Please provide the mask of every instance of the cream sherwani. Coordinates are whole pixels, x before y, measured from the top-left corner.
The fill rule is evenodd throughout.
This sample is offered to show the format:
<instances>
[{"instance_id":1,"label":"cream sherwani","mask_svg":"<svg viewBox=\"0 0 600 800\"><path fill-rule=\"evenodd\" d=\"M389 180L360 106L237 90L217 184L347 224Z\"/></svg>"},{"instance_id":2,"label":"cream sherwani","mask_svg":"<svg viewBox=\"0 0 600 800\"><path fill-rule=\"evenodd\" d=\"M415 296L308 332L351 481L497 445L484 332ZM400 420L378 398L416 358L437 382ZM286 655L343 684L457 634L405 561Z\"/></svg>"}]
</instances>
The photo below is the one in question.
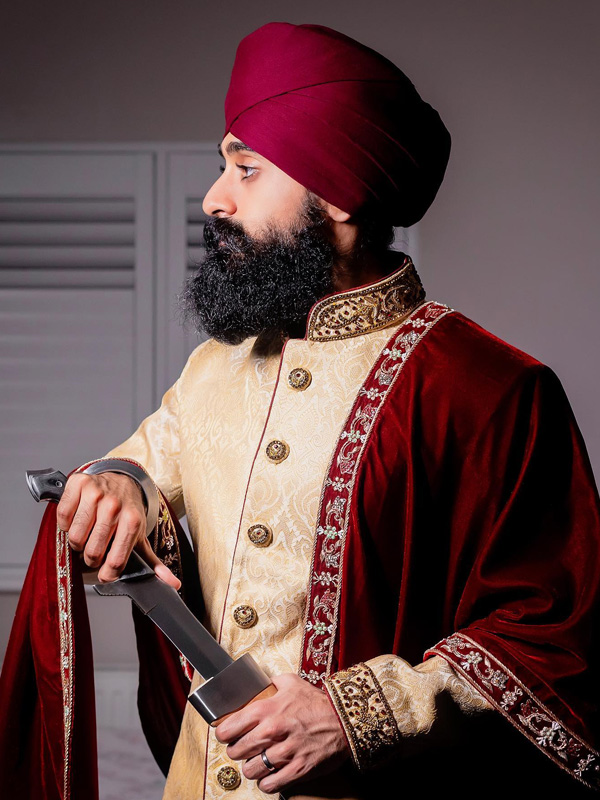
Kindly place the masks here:
<instances>
[{"instance_id":1,"label":"cream sherwani","mask_svg":"<svg viewBox=\"0 0 600 800\"><path fill-rule=\"evenodd\" d=\"M323 481L339 434L360 387L389 338L420 299L418 278L408 258L397 272L365 289L340 293L319 302L310 313L307 337L283 342L252 338L235 347L208 340L193 351L178 381L165 394L160 408L142 423L136 432L107 455L134 459L142 465L181 515L186 514L194 544L206 610L205 624L235 659L248 651L270 675L298 671L309 574ZM226 792L236 799L266 797L252 781L248 781L195 710L188 705L166 786L164 800L193 800L222 797ZM484 708L487 702L464 683L439 656L414 669L400 658L383 655L369 663L386 694L400 730L408 735L430 728L433 717L433 697L445 690L462 706Z\"/></svg>"}]
</instances>

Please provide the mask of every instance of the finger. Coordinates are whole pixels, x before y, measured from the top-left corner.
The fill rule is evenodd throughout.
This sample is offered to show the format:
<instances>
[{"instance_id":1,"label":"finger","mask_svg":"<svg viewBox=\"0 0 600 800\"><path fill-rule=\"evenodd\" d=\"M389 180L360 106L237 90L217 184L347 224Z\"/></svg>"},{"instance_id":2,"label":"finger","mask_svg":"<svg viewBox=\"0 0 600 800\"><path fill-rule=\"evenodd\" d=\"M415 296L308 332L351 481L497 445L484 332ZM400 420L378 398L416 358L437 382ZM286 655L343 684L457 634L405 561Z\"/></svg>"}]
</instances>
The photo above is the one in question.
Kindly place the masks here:
<instances>
[{"instance_id":1,"label":"finger","mask_svg":"<svg viewBox=\"0 0 600 800\"><path fill-rule=\"evenodd\" d=\"M274 793L288 785L300 781L309 771L308 767L298 759L294 759L287 765L271 773L266 777L258 780L257 786L262 791L268 794Z\"/></svg>"},{"instance_id":2,"label":"finger","mask_svg":"<svg viewBox=\"0 0 600 800\"><path fill-rule=\"evenodd\" d=\"M260 700L249 704L244 708L232 714L223 722L215 728L215 735L218 741L222 743L228 743L233 742L256 727L266 715L268 708L266 710L264 704L269 700Z\"/></svg>"},{"instance_id":3,"label":"finger","mask_svg":"<svg viewBox=\"0 0 600 800\"><path fill-rule=\"evenodd\" d=\"M277 770L280 770L292 761L293 753L291 752L289 742L287 741L269 747L266 754L269 761ZM264 763L261 750L259 754L247 760L242 767L242 772L248 779L255 780L259 780L273 774ZM264 748L265 752L268 749Z\"/></svg>"},{"instance_id":4,"label":"finger","mask_svg":"<svg viewBox=\"0 0 600 800\"><path fill-rule=\"evenodd\" d=\"M268 776L270 772L264 763L260 754L259 754L247 760L246 760L242 767L242 772L244 776L250 780L259 780Z\"/></svg>"},{"instance_id":5,"label":"finger","mask_svg":"<svg viewBox=\"0 0 600 800\"><path fill-rule=\"evenodd\" d=\"M107 554L106 559L98 573L99 582L107 582L116 580L124 569L130 554L143 531L145 532L145 521L142 513L133 508L127 508L120 513L114 539Z\"/></svg>"},{"instance_id":6,"label":"finger","mask_svg":"<svg viewBox=\"0 0 600 800\"><path fill-rule=\"evenodd\" d=\"M73 549L80 551L84 549L85 544L92 529L96 519L97 506L103 495L102 490L93 482L86 481L81 484L81 493L78 505L69 528L69 541Z\"/></svg>"},{"instance_id":7,"label":"finger","mask_svg":"<svg viewBox=\"0 0 600 800\"><path fill-rule=\"evenodd\" d=\"M57 523L60 529L64 531L68 531L80 501L82 484L80 475L74 474L69 477L66 484L61 498L57 506Z\"/></svg>"},{"instance_id":8,"label":"finger","mask_svg":"<svg viewBox=\"0 0 600 800\"><path fill-rule=\"evenodd\" d=\"M105 497L100 502L96 511L96 518L91 532L88 538L84 551L84 559L87 565L91 567L96 567L100 565L117 526L119 513L121 509L121 505L119 501L112 497Z\"/></svg>"},{"instance_id":9,"label":"finger","mask_svg":"<svg viewBox=\"0 0 600 800\"><path fill-rule=\"evenodd\" d=\"M137 548L144 559L160 579L177 590L181 589L181 582L173 573L160 559L153 551L147 538L144 538Z\"/></svg>"},{"instance_id":10,"label":"finger","mask_svg":"<svg viewBox=\"0 0 600 800\"><path fill-rule=\"evenodd\" d=\"M269 717L246 734L242 736L236 741L228 745L226 752L228 757L234 760L248 759L282 741L288 736L288 730L284 721L276 717Z\"/></svg>"}]
</instances>

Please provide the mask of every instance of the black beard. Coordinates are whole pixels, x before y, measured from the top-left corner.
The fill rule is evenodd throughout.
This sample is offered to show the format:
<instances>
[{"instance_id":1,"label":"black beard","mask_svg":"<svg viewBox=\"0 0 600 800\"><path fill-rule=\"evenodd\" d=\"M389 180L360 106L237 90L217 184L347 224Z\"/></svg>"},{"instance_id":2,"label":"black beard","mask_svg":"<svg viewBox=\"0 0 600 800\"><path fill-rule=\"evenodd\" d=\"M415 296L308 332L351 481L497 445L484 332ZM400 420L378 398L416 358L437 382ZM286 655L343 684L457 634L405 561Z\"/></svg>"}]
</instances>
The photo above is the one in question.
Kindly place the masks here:
<instances>
[{"instance_id":1,"label":"black beard","mask_svg":"<svg viewBox=\"0 0 600 800\"><path fill-rule=\"evenodd\" d=\"M192 322L196 329L223 343L237 345L249 337L268 332L278 333L284 336L304 335L304 328L309 311L316 301L333 291L333 269L336 253L335 247L328 239L324 211L307 197L302 212L290 230L282 232L270 225L260 240L250 237L239 222L226 218L208 218L204 228L206 253L195 274L186 280L178 302L185 320Z\"/></svg>"}]
</instances>

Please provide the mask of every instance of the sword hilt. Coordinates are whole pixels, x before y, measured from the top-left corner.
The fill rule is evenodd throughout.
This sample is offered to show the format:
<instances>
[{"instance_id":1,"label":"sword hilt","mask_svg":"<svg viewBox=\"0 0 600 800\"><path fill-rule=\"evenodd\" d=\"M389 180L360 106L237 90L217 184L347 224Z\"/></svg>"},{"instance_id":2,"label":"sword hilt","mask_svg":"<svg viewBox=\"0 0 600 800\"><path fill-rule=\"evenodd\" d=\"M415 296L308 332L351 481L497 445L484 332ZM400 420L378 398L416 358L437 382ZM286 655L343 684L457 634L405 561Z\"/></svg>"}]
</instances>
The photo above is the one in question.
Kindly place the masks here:
<instances>
[{"instance_id":1,"label":"sword hilt","mask_svg":"<svg viewBox=\"0 0 600 800\"><path fill-rule=\"evenodd\" d=\"M246 653L199 687L187 698L190 702L206 721L214 727L228 716L255 701L270 696L276 692L276 688L271 682L269 677L256 663L250 655Z\"/></svg>"},{"instance_id":2,"label":"sword hilt","mask_svg":"<svg viewBox=\"0 0 600 800\"><path fill-rule=\"evenodd\" d=\"M211 726L215 727L232 715L246 706L259 700L266 699L276 694L277 690L274 684L270 684L257 695L234 711L231 711L213 722L211 722Z\"/></svg>"},{"instance_id":3,"label":"sword hilt","mask_svg":"<svg viewBox=\"0 0 600 800\"><path fill-rule=\"evenodd\" d=\"M60 471L51 468L42 470L28 470L26 473L27 485L32 495L36 501L46 500L58 502L62 496L68 478Z\"/></svg>"},{"instance_id":4,"label":"sword hilt","mask_svg":"<svg viewBox=\"0 0 600 800\"><path fill-rule=\"evenodd\" d=\"M58 503L63 495L67 481L67 477L61 471L51 468L40 470L26 470L26 478L28 487L32 495L37 502L44 500ZM121 581L132 580L154 575L154 570L133 550L122 573L116 581L103 584L93 584L97 593L103 595L122 594L112 584ZM94 573L98 570L85 567L88 571Z\"/></svg>"}]
</instances>

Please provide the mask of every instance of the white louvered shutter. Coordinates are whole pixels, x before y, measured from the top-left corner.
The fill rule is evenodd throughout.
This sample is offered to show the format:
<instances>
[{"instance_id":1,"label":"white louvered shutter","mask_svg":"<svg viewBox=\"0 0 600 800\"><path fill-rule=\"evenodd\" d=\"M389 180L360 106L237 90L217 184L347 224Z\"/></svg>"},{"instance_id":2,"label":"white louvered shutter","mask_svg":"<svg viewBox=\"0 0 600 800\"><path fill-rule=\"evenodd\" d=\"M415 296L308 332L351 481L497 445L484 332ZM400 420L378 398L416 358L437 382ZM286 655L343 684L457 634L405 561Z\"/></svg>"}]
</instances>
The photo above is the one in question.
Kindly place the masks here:
<instances>
[{"instance_id":1,"label":"white louvered shutter","mask_svg":"<svg viewBox=\"0 0 600 800\"><path fill-rule=\"evenodd\" d=\"M0 153L0 444L3 456L0 466L0 501L4 510L0 543L0 588L19 588L33 545L42 510L30 496L25 483L25 470L52 466L65 471L103 453L130 434L139 421L153 409L153 302L155 273L153 240L154 212L152 154L79 152L21 153Z\"/></svg>"}]
</instances>

